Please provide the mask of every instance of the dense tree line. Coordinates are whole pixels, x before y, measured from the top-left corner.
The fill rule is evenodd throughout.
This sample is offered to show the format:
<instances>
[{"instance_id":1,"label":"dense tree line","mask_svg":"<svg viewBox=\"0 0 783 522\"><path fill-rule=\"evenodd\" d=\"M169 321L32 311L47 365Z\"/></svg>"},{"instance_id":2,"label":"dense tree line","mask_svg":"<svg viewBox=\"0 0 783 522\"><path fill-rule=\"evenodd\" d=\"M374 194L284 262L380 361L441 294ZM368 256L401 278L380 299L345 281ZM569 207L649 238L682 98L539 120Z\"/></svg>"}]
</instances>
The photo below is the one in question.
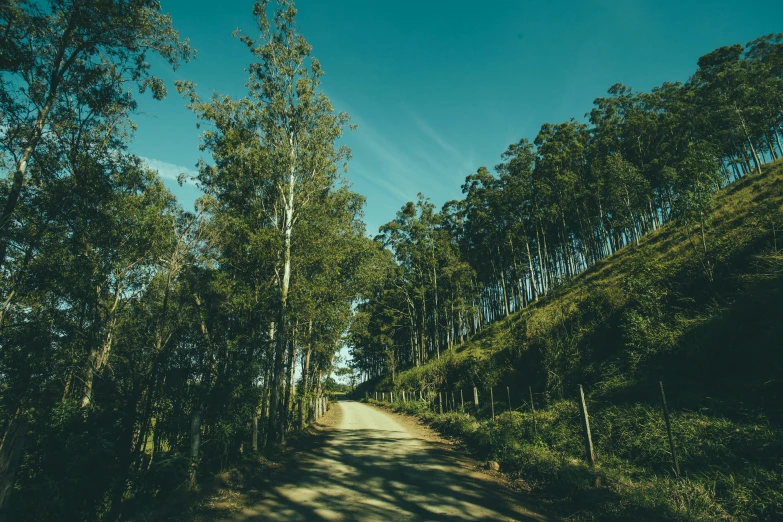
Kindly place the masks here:
<instances>
[{"instance_id":1,"label":"dense tree line","mask_svg":"<svg viewBox=\"0 0 783 522\"><path fill-rule=\"evenodd\" d=\"M467 177L462 189L465 199L447 202L439 212L424 196L405 205L391 222L383 226L375 240L388 252L384 280L359 307L350 334L354 364L365 380L419 365L466 340L489 324L529 305L616 251L639 242L641 238L674 218L685 223L708 281L713 277L706 215L714 192L735 180L762 171L764 163L783 156L783 36L767 35L745 45L724 46L700 58L697 71L685 83L665 83L649 92L636 92L620 83L611 87L606 97L596 99L585 124L574 119L558 124L545 124L532 142L525 138L507 147L493 173L483 167Z\"/></svg>"},{"instance_id":2,"label":"dense tree line","mask_svg":"<svg viewBox=\"0 0 783 522\"><path fill-rule=\"evenodd\" d=\"M0 512L21 519L60 520L115 519L126 507L143 504L185 480L223 469L258 446L284 440L287 432L300 426L299 405L322 393L356 297L374 273L367 267L377 252L361 221L363 198L348 189L340 173L350 153L335 144L348 124L348 116L336 113L318 86L323 71L295 24L296 9L290 1L256 3L253 11L260 34L257 39L237 35L249 48L248 94L240 100L217 94L204 102L190 82L176 85L204 127L202 149L206 154L195 181L204 193L193 212L184 211L156 174L128 150L134 130L134 90L161 98L167 94L162 81L153 75L146 57L156 53L174 68L195 55L154 0L13 0L0 6L0 160L9 174L0 184L0 270Z\"/></svg>"}]
</instances>

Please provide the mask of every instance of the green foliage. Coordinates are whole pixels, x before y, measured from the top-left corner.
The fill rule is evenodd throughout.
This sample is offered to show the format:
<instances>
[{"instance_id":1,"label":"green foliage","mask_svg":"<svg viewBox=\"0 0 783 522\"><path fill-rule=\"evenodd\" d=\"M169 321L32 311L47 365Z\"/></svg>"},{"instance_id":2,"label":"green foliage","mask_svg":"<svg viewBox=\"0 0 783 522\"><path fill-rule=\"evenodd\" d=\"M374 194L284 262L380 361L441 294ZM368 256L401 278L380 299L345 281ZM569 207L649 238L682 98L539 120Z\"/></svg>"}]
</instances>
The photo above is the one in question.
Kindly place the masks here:
<instances>
[{"instance_id":1,"label":"green foliage","mask_svg":"<svg viewBox=\"0 0 783 522\"><path fill-rule=\"evenodd\" d=\"M783 215L783 165L776 163L760 177L745 181L719 194L705 211L714 271L711 280L690 241L686 223L673 224L644 240L638 249L624 251L595 267L545 300L493 326L451 356L401 373L396 381L406 389L454 387L472 393L473 383L479 383L481 401L486 404L488 383L531 383L537 392L535 425L528 404L516 411L497 413L493 422L483 407L479 419L450 413L440 417L428 408L396 407L401 411L417 414L443 432L460 437L482 458L495 461L540 493L584 511L584 519L624 520L631 516L645 520L768 519L780 517L780 495L777 486L783 476L780 413L769 402L759 403L762 394L781 397L776 371L783 364L776 344L782 282L772 225ZM598 465L593 471L585 465L581 422L575 393L577 383L585 386ZM684 477L675 478L657 381L666 383L674 437ZM511 392L517 398L528 399L525 387ZM432 374L443 375L444 385L436 386ZM597 476L603 490L591 488Z\"/></svg>"},{"instance_id":2,"label":"green foliage","mask_svg":"<svg viewBox=\"0 0 783 522\"><path fill-rule=\"evenodd\" d=\"M129 87L163 98L166 85L153 75L145 57L154 52L173 67L194 56L155 1L31 2L14 0L0 11L4 34L0 42L0 113L8 117L0 139L0 159L10 174L1 184L0 272L0 510L15 519L110 520L141 516L214 473L229 469L253 451L298 428L298 399L321 396L335 387L330 375L357 296L367 292L380 259L361 222L364 198L349 190L339 173L350 153L336 144L349 118L335 112L319 87L322 69L295 28L293 2L282 1L276 18L267 20L267 1L254 8L260 39L241 38L255 58L246 97L237 101L217 95L208 102L199 101L191 82L177 84L199 117L209 123L202 149L213 156L200 164L198 182L205 193L192 212L183 211L157 175L127 151L134 127L130 117L136 106Z\"/></svg>"}]
</instances>

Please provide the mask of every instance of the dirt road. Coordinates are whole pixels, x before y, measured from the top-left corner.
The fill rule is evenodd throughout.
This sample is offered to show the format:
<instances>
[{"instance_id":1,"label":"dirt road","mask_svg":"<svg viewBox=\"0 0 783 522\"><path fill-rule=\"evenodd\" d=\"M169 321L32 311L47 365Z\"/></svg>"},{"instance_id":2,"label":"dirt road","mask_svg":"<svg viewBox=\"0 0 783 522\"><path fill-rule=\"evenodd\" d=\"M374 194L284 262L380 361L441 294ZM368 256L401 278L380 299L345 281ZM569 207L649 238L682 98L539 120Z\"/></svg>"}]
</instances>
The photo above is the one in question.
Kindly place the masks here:
<instances>
[{"instance_id":1,"label":"dirt road","mask_svg":"<svg viewBox=\"0 0 783 522\"><path fill-rule=\"evenodd\" d=\"M337 404L342 411L342 419L321 447L312 450L305 458L298 470L285 476L255 504L234 521L322 521L497 520L542 521L550 519L531 512L516 504L515 495L494 478L475 470L475 464L446 445L425 440L390 415L372 407L357 402L345 401Z\"/></svg>"}]
</instances>

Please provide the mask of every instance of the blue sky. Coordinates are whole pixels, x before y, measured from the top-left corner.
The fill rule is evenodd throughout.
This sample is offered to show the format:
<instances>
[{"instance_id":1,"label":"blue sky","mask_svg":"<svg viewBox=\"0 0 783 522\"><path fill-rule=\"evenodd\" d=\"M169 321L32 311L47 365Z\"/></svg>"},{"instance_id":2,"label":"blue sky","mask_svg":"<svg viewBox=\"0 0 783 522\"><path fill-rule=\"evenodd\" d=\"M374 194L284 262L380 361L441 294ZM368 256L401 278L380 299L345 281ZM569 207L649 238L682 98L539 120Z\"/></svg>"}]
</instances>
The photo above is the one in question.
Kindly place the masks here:
<instances>
[{"instance_id":1,"label":"blue sky","mask_svg":"<svg viewBox=\"0 0 783 522\"><path fill-rule=\"evenodd\" d=\"M367 197L366 222L371 235L420 191L438 205L460 197L463 178L483 165L493 167L507 146L522 137L534 138L542 124L583 117L612 84L619 82L644 91L665 81L685 80L695 70L697 58L719 46L746 42L764 34L783 31L783 2L779 0L592 0L508 1L418 0L298 0L298 26L327 72L322 85L338 111L347 111L359 127L343 139L354 153L347 176L356 191ZM198 58L174 72L156 68L169 87L169 97L161 102L142 98L133 152L147 159L161 174L187 208L198 194L193 186L178 187L174 179L179 171L193 171L201 154L196 120L173 89L174 79L194 80L203 97L214 91L242 97L251 55L230 33L238 27L255 37L251 0L228 0L221 4L203 0L162 0L163 10L170 13L178 30L198 51Z\"/></svg>"}]
</instances>

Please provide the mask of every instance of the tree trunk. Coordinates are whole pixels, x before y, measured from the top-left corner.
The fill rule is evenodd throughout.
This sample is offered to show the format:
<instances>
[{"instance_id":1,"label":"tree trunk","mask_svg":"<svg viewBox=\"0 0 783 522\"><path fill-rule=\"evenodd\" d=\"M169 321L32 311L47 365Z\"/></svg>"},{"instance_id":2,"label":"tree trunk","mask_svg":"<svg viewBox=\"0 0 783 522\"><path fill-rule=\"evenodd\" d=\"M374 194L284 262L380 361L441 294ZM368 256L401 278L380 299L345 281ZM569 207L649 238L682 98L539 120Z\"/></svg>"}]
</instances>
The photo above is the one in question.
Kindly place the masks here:
<instances>
[{"instance_id":1,"label":"tree trunk","mask_svg":"<svg viewBox=\"0 0 783 522\"><path fill-rule=\"evenodd\" d=\"M190 486L192 487L196 485L198 462L199 464L199 458L201 434L201 413L200 409L195 409L191 415L190 448L190 471L189 478Z\"/></svg>"},{"instance_id":2,"label":"tree trunk","mask_svg":"<svg viewBox=\"0 0 783 522\"><path fill-rule=\"evenodd\" d=\"M269 433L274 435L275 439L279 440L282 435L282 422L280 418L280 388L283 375L286 344L287 299L289 291L291 275L291 250L293 226L296 160L295 151L291 142L291 169L288 181L287 192L284 196L285 210L283 226L283 275L280 289L278 333L275 351L273 376L271 390L269 425Z\"/></svg>"},{"instance_id":3,"label":"tree trunk","mask_svg":"<svg viewBox=\"0 0 783 522\"><path fill-rule=\"evenodd\" d=\"M21 459L25 445L28 428L28 418L18 410L6 428L2 441L0 443L0 520L6 520L6 515L16 475Z\"/></svg>"},{"instance_id":4,"label":"tree trunk","mask_svg":"<svg viewBox=\"0 0 783 522\"><path fill-rule=\"evenodd\" d=\"M743 117L741 112L739 108L735 105L734 107L738 115L747 141L750 148L757 172L761 175L761 162L749 134Z\"/></svg>"},{"instance_id":5,"label":"tree trunk","mask_svg":"<svg viewBox=\"0 0 783 522\"><path fill-rule=\"evenodd\" d=\"M499 247L497 247L496 250L498 254L498 260L501 266L499 271L500 273L501 283L503 295L503 301L505 316L506 318L510 313L510 305L509 301L508 294L504 272L503 265L501 261Z\"/></svg>"},{"instance_id":6,"label":"tree trunk","mask_svg":"<svg viewBox=\"0 0 783 522\"><path fill-rule=\"evenodd\" d=\"M533 258L530 250L529 239L526 238L526 248L528 259L531 287L532 287L534 300L537 301L539 296L539 293L536 282L534 266L533 265Z\"/></svg>"}]
</instances>

